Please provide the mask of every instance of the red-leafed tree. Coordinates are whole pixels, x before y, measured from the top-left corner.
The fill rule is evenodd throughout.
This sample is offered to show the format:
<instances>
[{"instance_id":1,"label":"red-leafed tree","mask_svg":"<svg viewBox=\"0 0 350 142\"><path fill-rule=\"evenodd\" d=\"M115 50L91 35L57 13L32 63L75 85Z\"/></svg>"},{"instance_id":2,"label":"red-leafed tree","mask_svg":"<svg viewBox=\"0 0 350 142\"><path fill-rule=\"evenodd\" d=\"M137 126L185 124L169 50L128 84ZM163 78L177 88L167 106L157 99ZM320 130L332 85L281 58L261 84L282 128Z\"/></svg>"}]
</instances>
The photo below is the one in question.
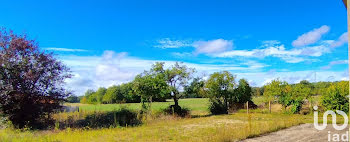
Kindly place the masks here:
<instances>
[{"instance_id":1,"label":"red-leafed tree","mask_svg":"<svg viewBox=\"0 0 350 142\"><path fill-rule=\"evenodd\" d=\"M52 121L50 114L54 112L54 110L60 108L60 102L70 94L62 87L65 79L71 77L71 75L68 68L60 62L55 59L52 53L47 53L44 51L39 50L38 44L33 40L29 40L26 35L17 35L12 32L5 29L0 29L0 112L11 121L16 128L22 128L26 127L31 128L43 128L49 125Z\"/></svg>"}]
</instances>

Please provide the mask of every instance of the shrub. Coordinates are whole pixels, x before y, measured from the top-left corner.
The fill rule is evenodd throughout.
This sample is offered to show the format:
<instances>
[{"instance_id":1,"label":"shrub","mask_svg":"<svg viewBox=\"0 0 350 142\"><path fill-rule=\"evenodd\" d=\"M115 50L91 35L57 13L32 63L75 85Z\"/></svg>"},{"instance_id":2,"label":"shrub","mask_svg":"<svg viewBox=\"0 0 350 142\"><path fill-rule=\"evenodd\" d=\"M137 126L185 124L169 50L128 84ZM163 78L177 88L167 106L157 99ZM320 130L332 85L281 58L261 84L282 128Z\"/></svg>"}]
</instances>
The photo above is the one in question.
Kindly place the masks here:
<instances>
[{"instance_id":1,"label":"shrub","mask_svg":"<svg viewBox=\"0 0 350 142\"><path fill-rule=\"evenodd\" d=\"M347 97L349 95L348 84L346 85L346 81L345 83L339 82L341 83L335 84L333 84L327 88L326 92L322 95L321 100L321 102L322 106L329 110L341 110L347 113L348 113L349 109L349 101Z\"/></svg>"},{"instance_id":2,"label":"shrub","mask_svg":"<svg viewBox=\"0 0 350 142\"><path fill-rule=\"evenodd\" d=\"M82 120L78 121L78 126L82 127L97 128L105 128L121 126L123 127L128 126L133 126L141 124L141 121L137 119L137 113L132 111L125 108L121 108L120 110L116 111L106 112L100 113L96 113L89 115L86 116L84 120Z\"/></svg>"},{"instance_id":3,"label":"shrub","mask_svg":"<svg viewBox=\"0 0 350 142\"><path fill-rule=\"evenodd\" d=\"M212 115L213 114L215 115L220 114L227 114L228 112L227 106L221 102L214 101L210 101L210 104L209 109Z\"/></svg>"},{"instance_id":4,"label":"shrub","mask_svg":"<svg viewBox=\"0 0 350 142\"><path fill-rule=\"evenodd\" d=\"M70 112L60 113L55 115L56 121L55 125L55 129L74 128L105 128L116 127L135 126L141 124L141 120L137 118L137 113L126 108L122 108L114 111L104 112L86 112L82 111L78 112Z\"/></svg>"},{"instance_id":5,"label":"shrub","mask_svg":"<svg viewBox=\"0 0 350 142\"><path fill-rule=\"evenodd\" d=\"M164 112L166 114L171 115L175 115L180 117L184 117L189 116L190 112L190 109L178 106L180 108L176 108L176 106L172 105L162 110L162 112Z\"/></svg>"}]
</instances>

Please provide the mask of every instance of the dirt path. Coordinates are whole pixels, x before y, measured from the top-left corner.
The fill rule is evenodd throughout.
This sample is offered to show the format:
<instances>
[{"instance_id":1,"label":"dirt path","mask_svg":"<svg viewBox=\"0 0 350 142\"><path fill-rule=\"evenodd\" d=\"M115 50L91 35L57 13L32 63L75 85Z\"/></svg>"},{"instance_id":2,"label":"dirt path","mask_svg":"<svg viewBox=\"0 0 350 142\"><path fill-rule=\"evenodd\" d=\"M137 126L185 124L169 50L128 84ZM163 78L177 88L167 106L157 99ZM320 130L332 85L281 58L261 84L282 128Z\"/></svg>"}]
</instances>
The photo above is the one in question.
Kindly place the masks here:
<instances>
[{"instance_id":1,"label":"dirt path","mask_svg":"<svg viewBox=\"0 0 350 142\"><path fill-rule=\"evenodd\" d=\"M346 132L350 129L346 129L341 131L336 130L331 126L333 125L328 125L326 129L321 131L318 130L314 128L313 124L301 124L303 125L296 126L282 130L264 135L259 137L244 140L241 142L325 142L329 141L330 137L330 141L342 141L342 135L343 133L345 138ZM339 133L339 140L337 138L337 137Z\"/></svg>"}]
</instances>

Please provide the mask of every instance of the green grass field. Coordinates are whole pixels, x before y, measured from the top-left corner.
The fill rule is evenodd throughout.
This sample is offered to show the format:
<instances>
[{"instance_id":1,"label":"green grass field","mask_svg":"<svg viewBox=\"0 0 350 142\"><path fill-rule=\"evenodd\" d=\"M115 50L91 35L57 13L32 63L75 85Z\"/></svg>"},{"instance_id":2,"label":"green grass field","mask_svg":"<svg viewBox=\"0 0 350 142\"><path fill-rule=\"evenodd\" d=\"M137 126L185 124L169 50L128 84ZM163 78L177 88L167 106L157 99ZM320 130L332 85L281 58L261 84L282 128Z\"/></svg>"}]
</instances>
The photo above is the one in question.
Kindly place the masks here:
<instances>
[{"instance_id":1,"label":"green grass field","mask_svg":"<svg viewBox=\"0 0 350 142\"><path fill-rule=\"evenodd\" d=\"M122 106L126 107L133 110L140 110L141 108L141 104L139 103L118 104L95 104L97 105L89 104L69 104L68 102L67 106L79 106L81 111L111 111L119 109ZM179 104L181 107L185 107L190 109L192 115L204 115L209 114L208 108L209 102L210 101L206 98L193 98L189 99L181 99L179 100ZM152 102L151 107L152 111L159 111L170 106L170 105L174 104L173 100L170 99L166 101L168 102Z\"/></svg>"}]
</instances>

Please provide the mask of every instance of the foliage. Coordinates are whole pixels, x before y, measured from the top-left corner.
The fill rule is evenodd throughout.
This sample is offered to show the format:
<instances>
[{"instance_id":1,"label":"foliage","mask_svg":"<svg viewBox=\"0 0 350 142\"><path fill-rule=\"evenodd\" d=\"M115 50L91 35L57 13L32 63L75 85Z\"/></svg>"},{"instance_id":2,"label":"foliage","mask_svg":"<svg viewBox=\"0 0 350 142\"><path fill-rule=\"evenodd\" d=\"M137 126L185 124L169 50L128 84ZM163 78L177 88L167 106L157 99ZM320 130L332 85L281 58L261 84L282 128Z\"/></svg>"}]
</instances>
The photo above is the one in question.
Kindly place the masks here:
<instances>
[{"instance_id":1,"label":"foliage","mask_svg":"<svg viewBox=\"0 0 350 142\"><path fill-rule=\"evenodd\" d=\"M33 128L42 128L51 123L50 114L54 112L54 110L60 108L60 103L70 94L62 87L65 79L71 77L68 68L60 62L55 59L52 53L47 53L40 50L37 43L33 40L29 40L25 35L15 35L12 31L8 32L1 28L0 33L0 108L2 112L12 123L17 128L22 128L26 127Z\"/></svg>"},{"instance_id":2,"label":"foliage","mask_svg":"<svg viewBox=\"0 0 350 142\"><path fill-rule=\"evenodd\" d=\"M211 104L210 108L209 108L212 114L226 114L228 113L228 109L229 103L233 103L228 101L232 101L234 97L234 93L233 91L236 84L235 83L235 77L231 73L227 71L222 71L224 72L216 72L210 75L210 76L205 85L205 88L207 93L207 97L209 97Z\"/></svg>"},{"instance_id":3,"label":"foliage","mask_svg":"<svg viewBox=\"0 0 350 142\"><path fill-rule=\"evenodd\" d=\"M121 126L125 127L126 126L133 126L138 125L142 122L137 118L137 113L132 111L125 108L121 108L120 110L114 111L105 112L95 113L88 115L82 120L77 121L76 123L79 123L76 125L80 127L99 128L108 128L112 126L112 127Z\"/></svg>"},{"instance_id":4,"label":"foliage","mask_svg":"<svg viewBox=\"0 0 350 142\"><path fill-rule=\"evenodd\" d=\"M182 117L188 117L190 114L190 109L189 109L185 107L181 107L181 108L182 109L177 112L175 112L174 108L170 106L166 108L161 111L168 115L174 115Z\"/></svg>"},{"instance_id":5,"label":"foliage","mask_svg":"<svg viewBox=\"0 0 350 142\"><path fill-rule=\"evenodd\" d=\"M174 110L177 114L178 113L182 112L180 107L178 103L179 98L181 98L180 93L180 88L184 88L192 77L192 74L196 71L192 68L188 68L187 66L177 62L174 65L167 69L164 69L164 62L160 63L158 62L152 66L151 72L152 72L163 78L166 82L168 86L168 90L170 91L172 99L174 100L174 105L171 106Z\"/></svg>"},{"instance_id":6,"label":"foliage","mask_svg":"<svg viewBox=\"0 0 350 142\"><path fill-rule=\"evenodd\" d=\"M325 93L323 94L321 98L321 102L322 106L329 110L341 110L347 113L349 112L349 102L348 98L349 94L349 82L347 81L342 81L340 82L331 84L327 89Z\"/></svg>"},{"instance_id":7,"label":"foliage","mask_svg":"<svg viewBox=\"0 0 350 142\"><path fill-rule=\"evenodd\" d=\"M169 87L164 79L164 78L163 74L158 74L154 72L152 70L150 71L146 71L143 73L136 76L133 82L133 91L138 95L141 97L142 107L141 113L143 113L150 110L151 108L151 104L153 100L153 98L164 98L165 101L165 99L169 93ZM147 107L145 103L146 102L148 103Z\"/></svg>"},{"instance_id":8,"label":"foliage","mask_svg":"<svg viewBox=\"0 0 350 142\"><path fill-rule=\"evenodd\" d=\"M277 79L278 80L273 80L269 83L264 86L264 94L263 94L266 99L266 101L275 101L278 96L280 96L282 93L282 87L281 89L282 82Z\"/></svg>"},{"instance_id":9,"label":"foliage","mask_svg":"<svg viewBox=\"0 0 350 142\"><path fill-rule=\"evenodd\" d=\"M271 101L278 100L279 103L285 108L289 106L293 106L291 108L291 112L294 113L299 113L301 109L301 107L305 99L309 98L311 95L311 84L306 81L301 81L301 82L297 84L289 85L288 83L279 81L280 80L273 80L273 81L265 86L264 96L265 96L267 100Z\"/></svg>"},{"instance_id":10,"label":"foliage","mask_svg":"<svg viewBox=\"0 0 350 142\"><path fill-rule=\"evenodd\" d=\"M187 85L184 87L184 91L185 97L190 98L201 98L203 95L203 89L205 82L201 78L197 77L195 78L194 78L190 84L191 85Z\"/></svg>"},{"instance_id":11,"label":"foliage","mask_svg":"<svg viewBox=\"0 0 350 142\"><path fill-rule=\"evenodd\" d=\"M236 87L234 91L235 95L234 98L234 102L242 103L246 103L247 101L251 101L252 97L252 88L250 87L248 82L244 79L240 79L239 82L237 89Z\"/></svg>"},{"instance_id":12,"label":"foliage","mask_svg":"<svg viewBox=\"0 0 350 142\"><path fill-rule=\"evenodd\" d=\"M81 103L88 104L92 104L111 103L136 103L140 102L140 96L136 95L133 91L132 89L133 85L132 83L127 83L119 85L114 85L108 88L107 89L102 87L97 90L96 92L92 90L87 90L84 96L81 100Z\"/></svg>"},{"instance_id":13,"label":"foliage","mask_svg":"<svg viewBox=\"0 0 350 142\"><path fill-rule=\"evenodd\" d=\"M252 87L252 92L253 92L252 96L262 96L264 92L264 87Z\"/></svg>"},{"instance_id":14,"label":"foliage","mask_svg":"<svg viewBox=\"0 0 350 142\"><path fill-rule=\"evenodd\" d=\"M91 99L89 99L95 92L96 91L89 89L85 92L85 93L84 97L79 101L84 104L91 103L93 102L91 102L87 101Z\"/></svg>"},{"instance_id":15,"label":"foliage","mask_svg":"<svg viewBox=\"0 0 350 142\"><path fill-rule=\"evenodd\" d=\"M70 103L79 103L80 102L80 98L79 97L74 95L69 95L71 96L67 97L66 101Z\"/></svg>"}]
</instances>

